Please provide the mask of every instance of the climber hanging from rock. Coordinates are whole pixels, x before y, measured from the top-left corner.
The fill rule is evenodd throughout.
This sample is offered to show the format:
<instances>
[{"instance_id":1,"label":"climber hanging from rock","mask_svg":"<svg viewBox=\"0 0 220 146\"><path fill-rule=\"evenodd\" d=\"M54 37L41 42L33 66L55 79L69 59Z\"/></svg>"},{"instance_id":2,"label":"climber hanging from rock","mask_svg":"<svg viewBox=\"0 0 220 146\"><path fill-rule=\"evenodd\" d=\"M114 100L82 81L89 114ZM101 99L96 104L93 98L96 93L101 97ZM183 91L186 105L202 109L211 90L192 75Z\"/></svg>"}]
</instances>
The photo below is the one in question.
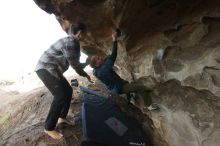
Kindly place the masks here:
<instances>
[{"instance_id":1,"label":"climber hanging from rock","mask_svg":"<svg viewBox=\"0 0 220 146\"><path fill-rule=\"evenodd\" d=\"M113 69L114 64L117 56L117 44L118 36L122 35L119 29L115 29L117 30L112 34L113 45L112 50L112 54L108 57L104 59L104 58L98 55L95 55L89 56L87 62L89 62L91 67L93 68L93 73L95 77L99 79L102 83L104 83L107 88L111 93L116 94L127 94L128 98L128 100L130 100L129 93L133 92L137 92L140 95L148 109L151 110L155 110L160 108L156 105L158 104L152 104L152 100L150 96L148 94L149 90L146 89L145 86L139 83L129 83L129 82L122 79Z\"/></svg>"},{"instance_id":2,"label":"climber hanging from rock","mask_svg":"<svg viewBox=\"0 0 220 146\"><path fill-rule=\"evenodd\" d=\"M60 139L64 136L55 129L57 123L65 123L71 125L75 124L66 119L70 105L72 96L72 88L66 79L63 75L70 65L80 76L86 77L91 83L91 77L83 70L87 64L85 62L84 64L79 62L80 54L80 45L79 41L80 41L85 37L86 31L86 26L81 22L75 24L70 27L71 28L70 35L64 38L62 38L56 42L47 50L43 54L39 60L35 70L37 74L46 87L47 87L54 97L45 123L45 132L54 139Z\"/></svg>"}]
</instances>

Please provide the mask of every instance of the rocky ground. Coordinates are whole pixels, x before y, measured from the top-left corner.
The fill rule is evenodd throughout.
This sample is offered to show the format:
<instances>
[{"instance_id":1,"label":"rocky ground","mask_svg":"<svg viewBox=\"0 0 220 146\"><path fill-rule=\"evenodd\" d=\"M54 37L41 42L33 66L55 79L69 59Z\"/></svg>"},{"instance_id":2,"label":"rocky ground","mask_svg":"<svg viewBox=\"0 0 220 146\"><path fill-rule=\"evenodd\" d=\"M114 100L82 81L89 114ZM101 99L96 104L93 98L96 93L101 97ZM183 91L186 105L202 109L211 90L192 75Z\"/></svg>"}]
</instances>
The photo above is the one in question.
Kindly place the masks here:
<instances>
[{"instance_id":1,"label":"rocky ground","mask_svg":"<svg viewBox=\"0 0 220 146\"><path fill-rule=\"evenodd\" d=\"M1 119L0 120L0 145L18 145L22 146L27 145L27 146L32 145L69 145L69 143L77 145L79 143L81 135L81 125L82 124L78 123L73 127L60 124L57 128L62 131L63 131L65 139L66 140L58 141L51 140L48 136L44 134L43 129L44 122L46 117L52 100L52 96L45 87L40 87L30 91L21 93L17 92L16 93L11 92L1 91L2 95L1 101L0 114ZM71 107L69 113L70 118L71 118L78 114L82 101L82 97L80 93L79 88L74 87L74 91L73 96ZM88 84L87 80L81 77L77 77L79 81L80 85L84 86ZM69 77L69 80L76 77Z\"/></svg>"}]
</instances>

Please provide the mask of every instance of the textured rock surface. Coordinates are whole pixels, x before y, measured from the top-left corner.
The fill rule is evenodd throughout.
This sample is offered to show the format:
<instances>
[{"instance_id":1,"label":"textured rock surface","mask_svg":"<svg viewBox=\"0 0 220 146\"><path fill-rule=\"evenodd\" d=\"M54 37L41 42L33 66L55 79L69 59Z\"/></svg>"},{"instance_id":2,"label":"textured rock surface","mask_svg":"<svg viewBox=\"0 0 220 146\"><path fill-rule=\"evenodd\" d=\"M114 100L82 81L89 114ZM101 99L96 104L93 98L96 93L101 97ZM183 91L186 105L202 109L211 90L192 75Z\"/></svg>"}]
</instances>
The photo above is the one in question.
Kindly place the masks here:
<instances>
[{"instance_id":1,"label":"textured rock surface","mask_svg":"<svg viewBox=\"0 0 220 146\"><path fill-rule=\"evenodd\" d=\"M151 75L159 81L166 81L174 78L182 82L186 85L192 86L198 89L208 89L219 97L219 87L220 51L219 44L220 40L219 36L220 30L220 11L219 7L220 3L218 0L209 1L199 0L187 0L185 1L179 0L98 0L94 1L86 0L57 0L50 3L44 7L57 15L57 18L64 30L68 30L69 25L77 21L82 21L88 25L89 33L87 40L84 44L83 48L87 54L99 53L105 55L110 53L111 39L112 30L117 27L120 27L124 34L123 38L120 42L119 56L117 62L118 66L118 70L123 77L129 80ZM43 5L45 0L35 0L37 1ZM205 79L198 79L201 78L205 75Z\"/></svg>"},{"instance_id":2,"label":"textured rock surface","mask_svg":"<svg viewBox=\"0 0 220 146\"><path fill-rule=\"evenodd\" d=\"M220 103L220 98L206 90L197 90L191 87L187 87L181 86L180 82L176 80L170 80L158 86L154 89L155 98L160 104L162 109L160 113L156 114L152 114L152 119L155 125L160 133L166 140L169 145L176 146L174 145L183 146L218 146L220 143L219 137L220 127L219 123L220 119L220 109L219 107Z\"/></svg>"},{"instance_id":3,"label":"textured rock surface","mask_svg":"<svg viewBox=\"0 0 220 146\"><path fill-rule=\"evenodd\" d=\"M155 101L160 103L162 110L159 112L148 113L144 111L141 105L136 104L142 111L152 119L157 135L151 134L154 136L154 143L159 146L157 139L163 138L163 143L172 146L216 146L220 145L219 137L220 135L220 115L220 38L220 0L207 1L203 0L101 0L35 0L39 6L49 13L54 13L63 29L67 32L70 25L77 21L82 21L88 26L89 32L87 38L82 46L85 53L90 54L98 53L104 55L110 54L111 40L111 33L115 27L120 27L124 34L119 44L119 52L117 60L116 71L125 79L131 81L139 79L149 88L153 89L152 95Z\"/></svg>"}]
</instances>

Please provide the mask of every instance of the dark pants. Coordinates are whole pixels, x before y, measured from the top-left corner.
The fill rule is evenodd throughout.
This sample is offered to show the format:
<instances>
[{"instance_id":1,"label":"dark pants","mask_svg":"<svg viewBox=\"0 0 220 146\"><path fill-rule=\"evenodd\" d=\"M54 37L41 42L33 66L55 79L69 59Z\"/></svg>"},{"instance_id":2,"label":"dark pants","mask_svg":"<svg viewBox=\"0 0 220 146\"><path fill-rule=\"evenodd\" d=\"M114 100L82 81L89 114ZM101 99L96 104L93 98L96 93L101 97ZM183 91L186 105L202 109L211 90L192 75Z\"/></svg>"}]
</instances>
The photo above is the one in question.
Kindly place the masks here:
<instances>
[{"instance_id":1,"label":"dark pants","mask_svg":"<svg viewBox=\"0 0 220 146\"><path fill-rule=\"evenodd\" d=\"M148 93L150 92L145 88L145 86L139 83L131 83L125 82L122 87L122 93L127 94L128 98L130 98L130 95L129 94L133 92L135 92L138 96L142 98L145 104L145 105L150 106L152 104L152 100Z\"/></svg>"},{"instance_id":2,"label":"dark pants","mask_svg":"<svg viewBox=\"0 0 220 146\"><path fill-rule=\"evenodd\" d=\"M61 75L60 76L61 79L59 79L50 74L47 70L41 69L36 72L38 76L44 84L47 87L54 97L45 123L45 129L50 131L55 129L58 118L66 118L71 103L72 93L72 88L68 82L64 77L65 76Z\"/></svg>"}]
</instances>

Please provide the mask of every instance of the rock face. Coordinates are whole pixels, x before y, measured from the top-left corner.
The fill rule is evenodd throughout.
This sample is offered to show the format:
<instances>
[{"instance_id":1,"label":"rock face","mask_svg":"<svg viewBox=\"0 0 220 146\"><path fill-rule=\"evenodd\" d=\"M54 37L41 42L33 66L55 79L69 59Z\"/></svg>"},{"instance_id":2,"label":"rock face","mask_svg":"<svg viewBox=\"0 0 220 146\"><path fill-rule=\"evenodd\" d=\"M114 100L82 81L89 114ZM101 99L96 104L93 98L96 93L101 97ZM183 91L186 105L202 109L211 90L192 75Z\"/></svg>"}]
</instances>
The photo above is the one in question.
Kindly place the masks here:
<instances>
[{"instance_id":1,"label":"rock face","mask_svg":"<svg viewBox=\"0 0 220 146\"><path fill-rule=\"evenodd\" d=\"M173 78L179 80L185 85L194 87L197 89L208 89L215 95L220 96L219 89L220 79L218 75L220 67L220 53L219 44L220 40L219 36L220 30L219 26L220 22L220 11L219 7L220 3L218 0L209 1L199 0L188 0L184 1L178 0L96 0L58 0L49 2L48 0L35 0L38 5L49 13L54 13L64 30L68 31L69 25L77 21L82 21L88 26L89 34L83 46L85 53L90 54L97 53L107 55L110 53L111 41L111 33L118 26L124 34L120 43L119 56L117 60L118 72L125 78L129 80L136 79L143 76L147 76L151 75L159 81L163 82Z\"/></svg>"},{"instance_id":2,"label":"rock face","mask_svg":"<svg viewBox=\"0 0 220 146\"><path fill-rule=\"evenodd\" d=\"M182 86L180 81L174 80L170 80L158 86L154 89L155 97L161 105L162 109L160 113L151 115L155 125L166 140L168 144L173 146L177 145L186 146L216 146L220 144L219 137L218 139L220 133L219 124L220 119L219 98L206 90L198 90L192 87Z\"/></svg>"},{"instance_id":3,"label":"rock face","mask_svg":"<svg viewBox=\"0 0 220 146\"><path fill-rule=\"evenodd\" d=\"M152 119L154 130L158 135L151 134L154 136L153 140L155 145L163 145L156 140L162 141L164 145L175 146L219 146L220 142L219 138L220 134L220 39L220 0L207 1L203 0L102 0L35 0L36 4L47 12L55 14L63 29L68 32L69 26L77 21L83 21L88 27L88 35L82 46L85 53L89 55L97 53L104 55L109 55L111 46L111 33L117 26L122 30L123 35L119 43L118 55L115 68L121 77L129 81L140 80L149 88L153 90L152 95L155 101L159 103L162 109L158 112L148 113L143 110L141 104L136 105L147 115Z\"/></svg>"}]
</instances>

